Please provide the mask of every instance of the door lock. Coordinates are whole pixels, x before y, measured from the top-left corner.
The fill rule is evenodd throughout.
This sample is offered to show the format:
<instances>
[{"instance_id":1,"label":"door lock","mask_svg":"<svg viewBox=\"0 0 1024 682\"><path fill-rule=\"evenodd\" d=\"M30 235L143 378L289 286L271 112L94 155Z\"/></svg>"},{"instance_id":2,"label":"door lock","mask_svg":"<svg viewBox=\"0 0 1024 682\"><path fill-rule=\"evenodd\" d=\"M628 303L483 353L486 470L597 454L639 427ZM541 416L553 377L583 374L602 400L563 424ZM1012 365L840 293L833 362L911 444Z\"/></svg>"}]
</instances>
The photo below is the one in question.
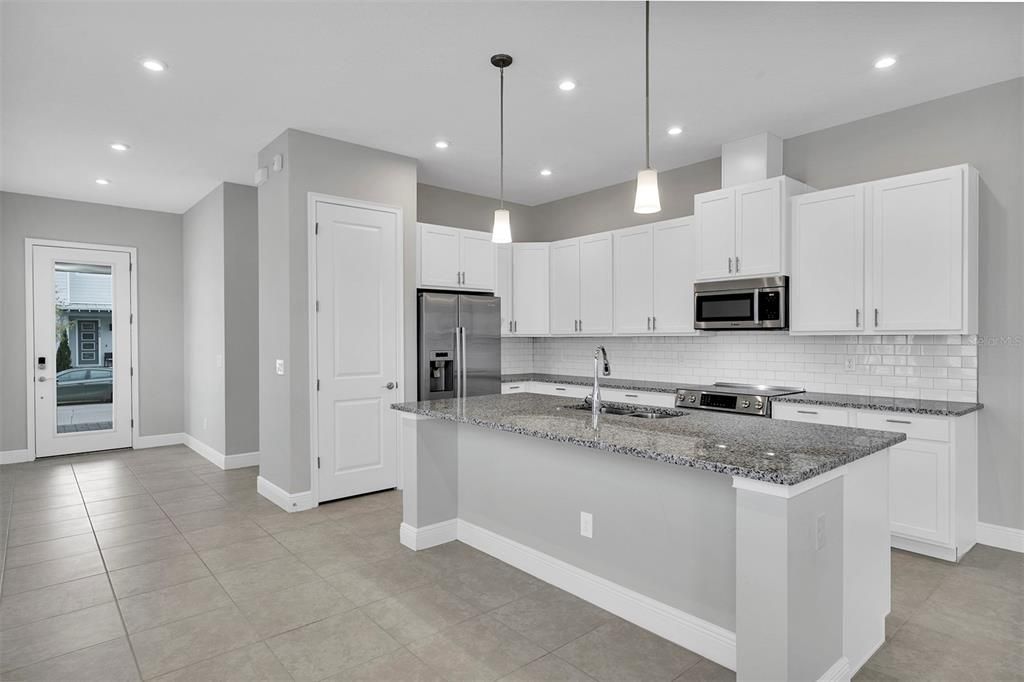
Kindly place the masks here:
<instances>
[{"instance_id":1,"label":"door lock","mask_svg":"<svg viewBox=\"0 0 1024 682\"><path fill-rule=\"evenodd\" d=\"M383 387L389 390L392 390L397 387L397 382L390 381Z\"/></svg>"}]
</instances>

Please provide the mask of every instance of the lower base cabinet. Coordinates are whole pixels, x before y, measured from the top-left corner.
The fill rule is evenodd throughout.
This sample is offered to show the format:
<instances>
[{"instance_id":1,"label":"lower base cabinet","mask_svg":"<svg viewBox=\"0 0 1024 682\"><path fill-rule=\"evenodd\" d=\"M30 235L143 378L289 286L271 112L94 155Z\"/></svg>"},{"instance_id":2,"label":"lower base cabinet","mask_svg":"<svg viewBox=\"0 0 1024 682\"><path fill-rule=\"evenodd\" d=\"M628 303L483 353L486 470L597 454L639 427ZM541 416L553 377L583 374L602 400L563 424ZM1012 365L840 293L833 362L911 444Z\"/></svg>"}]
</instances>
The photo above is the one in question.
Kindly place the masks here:
<instances>
[{"instance_id":1,"label":"lower base cabinet","mask_svg":"<svg viewBox=\"0 0 1024 682\"><path fill-rule=\"evenodd\" d=\"M889 490L891 543L893 547L955 562L975 545L978 507L977 492L977 412L958 417L925 416L901 413L828 407L791 403L776 403L772 407L773 418L812 423L822 423L905 433L908 439L890 449L890 485Z\"/></svg>"}]
</instances>

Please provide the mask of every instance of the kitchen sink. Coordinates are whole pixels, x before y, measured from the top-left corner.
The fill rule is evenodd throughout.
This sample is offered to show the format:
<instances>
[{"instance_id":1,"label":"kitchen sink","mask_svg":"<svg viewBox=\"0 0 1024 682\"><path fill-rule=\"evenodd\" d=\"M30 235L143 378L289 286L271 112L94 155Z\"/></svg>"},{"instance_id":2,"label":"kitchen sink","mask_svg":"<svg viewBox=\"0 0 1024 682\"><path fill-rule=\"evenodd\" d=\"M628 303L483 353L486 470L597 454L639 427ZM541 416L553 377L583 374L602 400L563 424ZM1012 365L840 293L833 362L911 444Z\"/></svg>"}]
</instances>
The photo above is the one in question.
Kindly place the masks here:
<instances>
[{"instance_id":1,"label":"kitchen sink","mask_svg":"<svg viewBox=\"0 0 1024 682\"><path fill-rule=\"evenodd\" d=\"M659 419L672 418L680 416L686 413L675 413L653 412L638 411L629 413L627 416L639 418L654 419Z\"/></svg>"},{"instance_id":2,"label":"kitchen sink","mask_svg":"<svg viewBox=\"0 0 1024 682\"><path fill-rule=\"evenodd\" d=\"M651 411L640 409L610 406L602 406L599 411L603 414L607 414L621 416L627 416L646 419L661 419L677 417L687 414L683 412L671 413ZM585 404L576 406L573 409L584 411L591 411L591 405Z\"/></svg>"}]
</instances>

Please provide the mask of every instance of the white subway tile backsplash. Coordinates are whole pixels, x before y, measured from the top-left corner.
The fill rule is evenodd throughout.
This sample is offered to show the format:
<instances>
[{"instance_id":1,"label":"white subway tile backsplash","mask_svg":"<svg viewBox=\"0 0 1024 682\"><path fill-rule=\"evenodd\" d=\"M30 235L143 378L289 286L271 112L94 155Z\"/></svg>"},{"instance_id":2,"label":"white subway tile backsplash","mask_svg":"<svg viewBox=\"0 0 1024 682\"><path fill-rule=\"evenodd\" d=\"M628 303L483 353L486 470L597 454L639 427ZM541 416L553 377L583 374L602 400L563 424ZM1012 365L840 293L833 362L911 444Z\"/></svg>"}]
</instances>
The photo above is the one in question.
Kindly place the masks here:
<instances>
[{"instance_id":1,"label":"white subway tile backsplash","mask_svg":"<svg viewBox=\"0 0 1024 682\"><path fill-rule=\"evenodd\" d=\"M590 375L595 345L604 345L609 353L614 377L647 380L703 384L724 381L804 386L807 390L911 398L975 401L977 397L977 352L974 337L937 335L791 336L774 332L707 333L696 337L508 338L502 340L502 372L507 373L537 373ZM847 355L855 358L855 372L844 371Z\"/></svg>"}]
</instances>

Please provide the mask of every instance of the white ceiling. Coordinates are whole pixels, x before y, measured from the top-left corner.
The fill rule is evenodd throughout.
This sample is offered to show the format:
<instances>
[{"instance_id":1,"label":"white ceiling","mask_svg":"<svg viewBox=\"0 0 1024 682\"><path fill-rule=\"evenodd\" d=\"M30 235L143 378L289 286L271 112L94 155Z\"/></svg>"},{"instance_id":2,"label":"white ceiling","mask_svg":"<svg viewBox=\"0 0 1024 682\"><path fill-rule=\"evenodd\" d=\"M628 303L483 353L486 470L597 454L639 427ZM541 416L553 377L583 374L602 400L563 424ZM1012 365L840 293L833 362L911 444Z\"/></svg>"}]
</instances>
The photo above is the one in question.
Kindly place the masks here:
<instances>
[{"instance_id":1,"label":"white ceiling","mask_svg":"<svg viewBox=\"0 0 1024 682\"><path fill-rule=\"evenodd\" d=\"M222 180L252 184L256 153L288 126L418 158L421 182L492 196L497 192L497 72L489 63L490 54L504 50L516 59L506 74L506 198L533 205L630 179L643 161L642 74L643 7L633 2L500 3L82 2L5 2L2 7L2 185L5 190L177 212L184 211ZM652 136L654 166L666 169L717 156L722 143L767 129L785 138L1022 75L1022 4L679 3L658 1L652 8ZM137 63L144 55L163 59L171 68L163 74L148 73ZM873 61L885 53L900 59L890 72L875 71ZM571 94L560 91L556 84L567 75L579 83ZM116 154L106 146L117 139L133 145L127 154ZM678 122L686 132L670 139L665 128ZM432 146L441 136L452 143L443 153ZM110 177L109 187L95 185L96 177ZM552 177L539 177L542 166L554 169Z\"/></svg>"}]
</instances>

